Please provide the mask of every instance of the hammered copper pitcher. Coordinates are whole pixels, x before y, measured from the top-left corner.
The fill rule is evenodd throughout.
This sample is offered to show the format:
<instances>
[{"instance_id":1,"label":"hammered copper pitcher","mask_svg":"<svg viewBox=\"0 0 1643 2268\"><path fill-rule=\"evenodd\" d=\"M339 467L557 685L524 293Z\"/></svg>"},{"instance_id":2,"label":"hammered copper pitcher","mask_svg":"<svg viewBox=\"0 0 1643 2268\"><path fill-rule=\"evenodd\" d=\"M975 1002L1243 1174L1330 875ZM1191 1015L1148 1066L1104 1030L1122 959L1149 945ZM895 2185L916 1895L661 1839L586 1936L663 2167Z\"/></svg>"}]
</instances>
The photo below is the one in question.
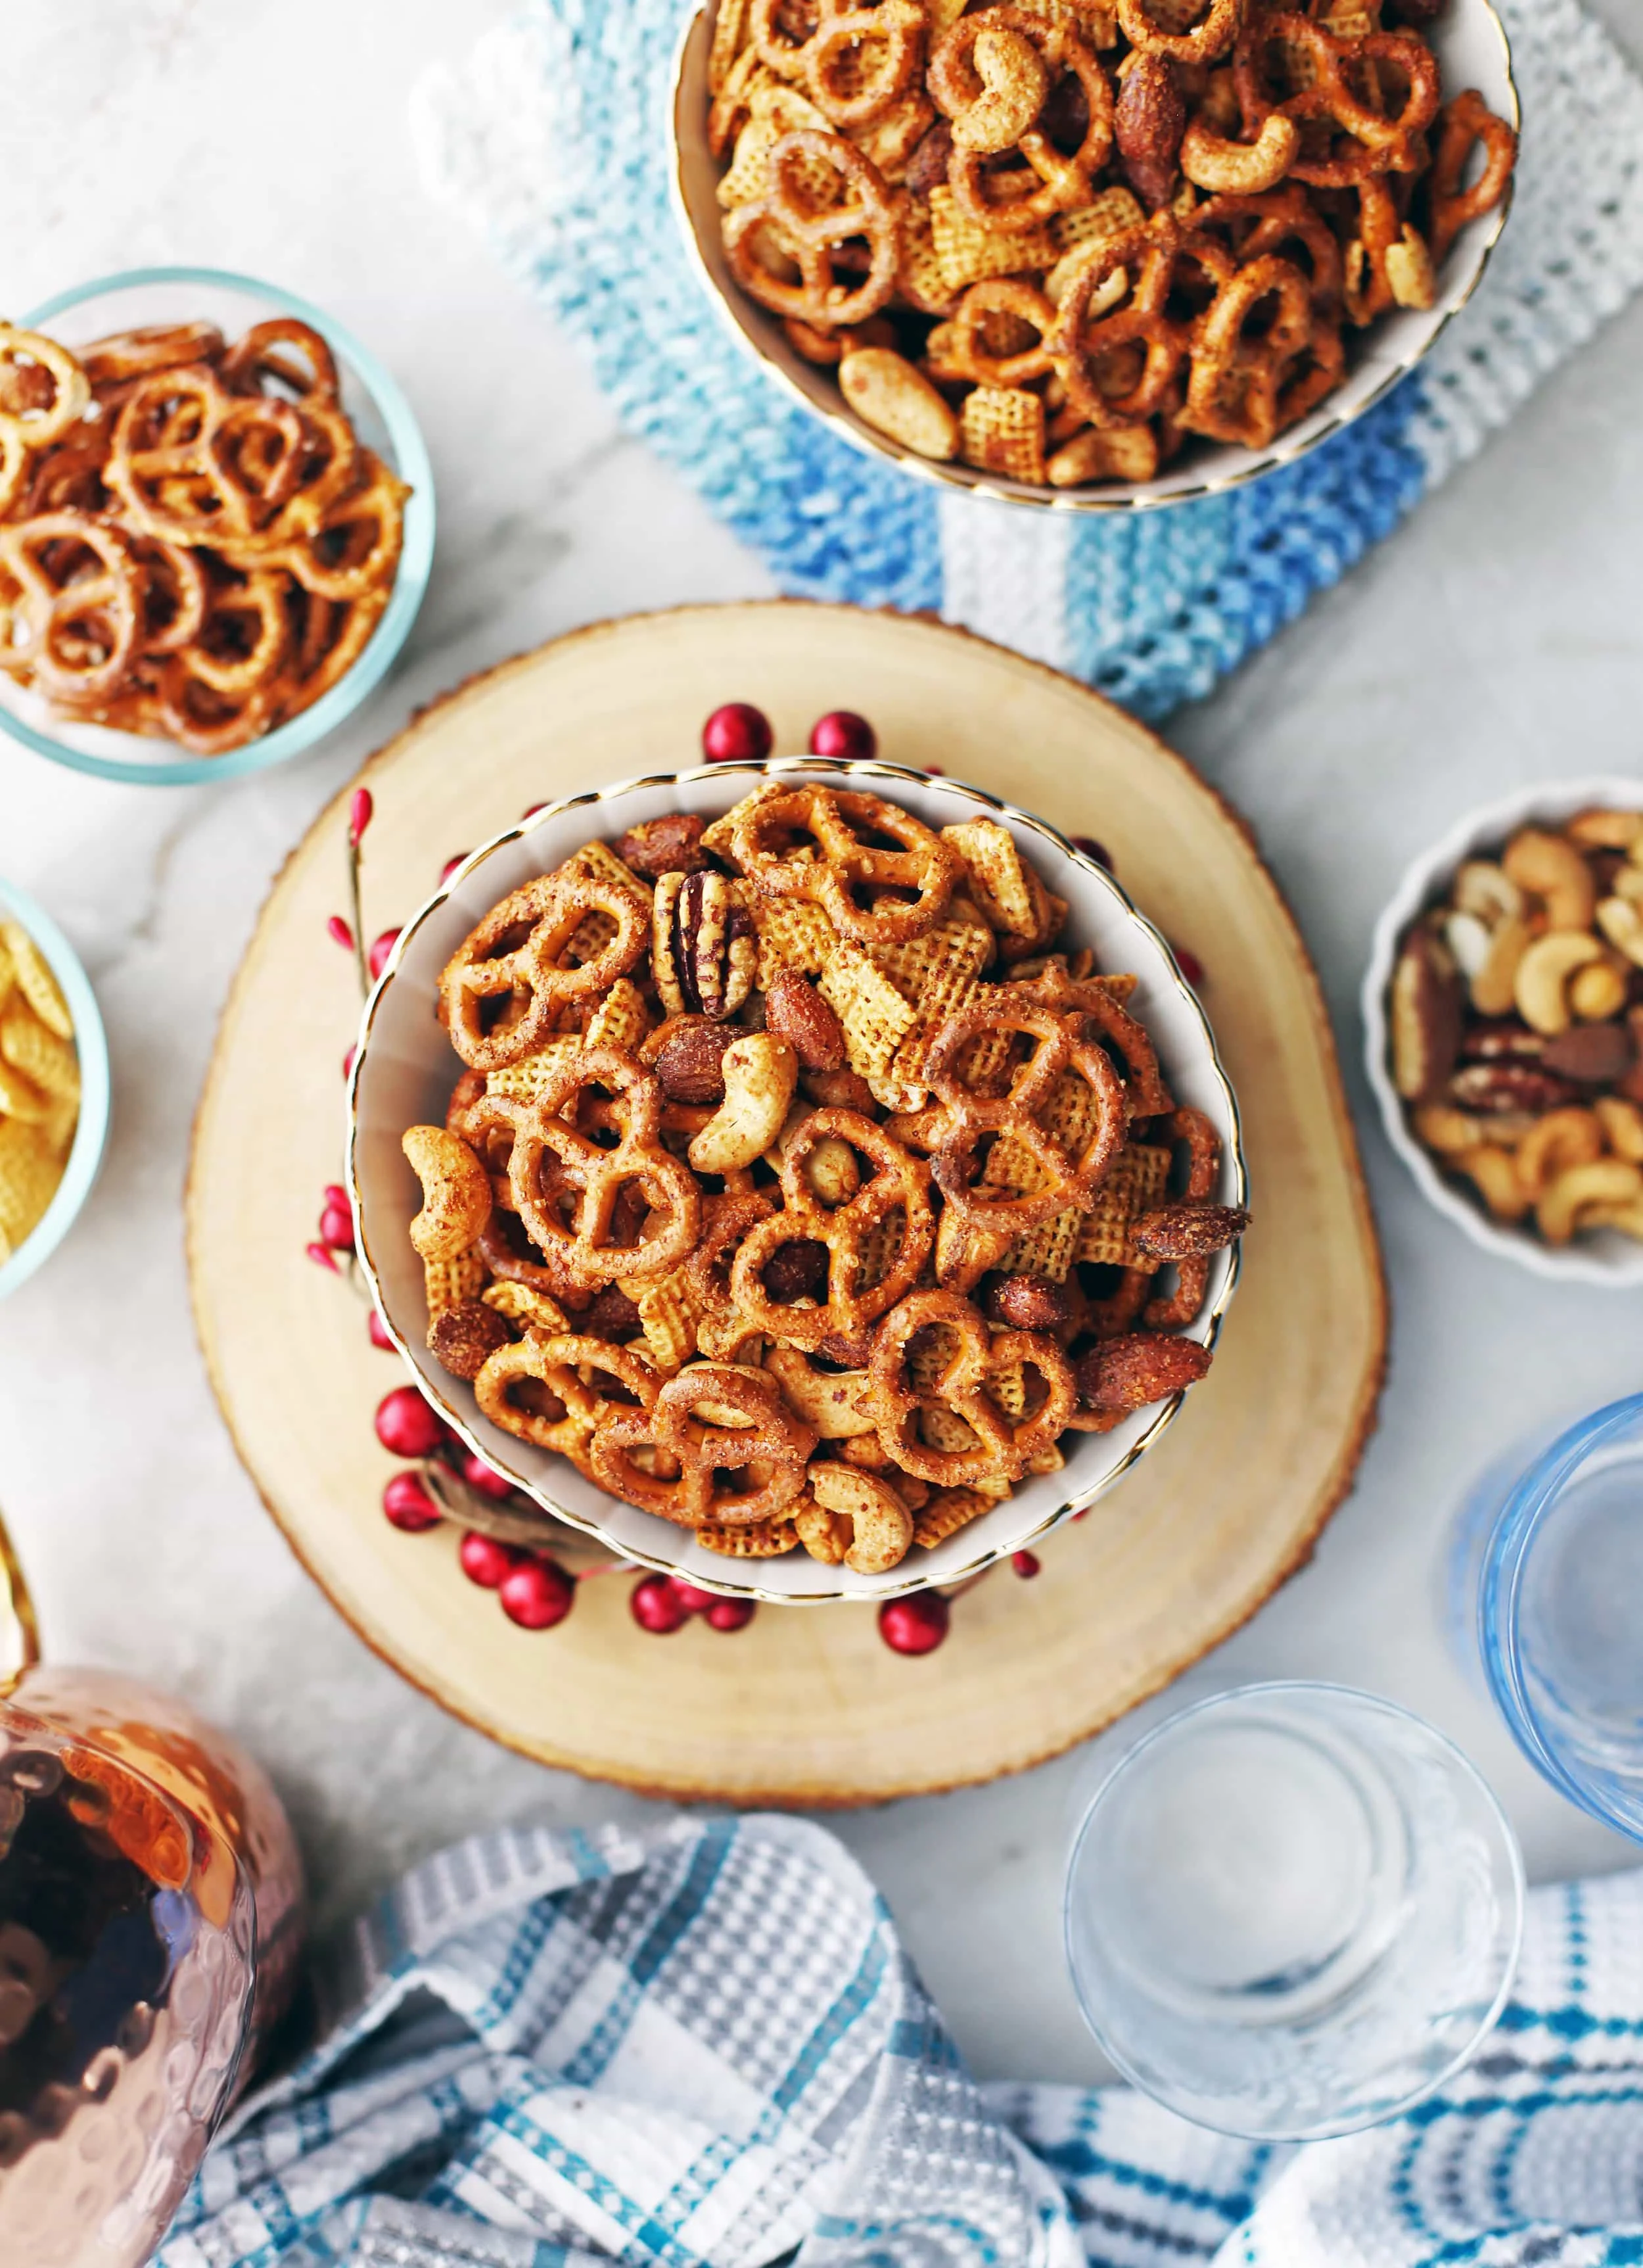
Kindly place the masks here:
<instances>
[{"instance_id":1,"label":"hammered copper pitcher","mask_svg":"<svg viewBox=\"0 0 1643 2268\"><path fill-rule=\"evenodd\" d=\"M20 2268L139 2268L160 2240L224 2112L248 2077L294 1990L304 1905L300 1863L290 1828L265 1774L248 1755L179 1703L115 1674L40 1664L33 1610L4 1529L0 1527L0 2261Z\"/></svg>"}]
</instances>

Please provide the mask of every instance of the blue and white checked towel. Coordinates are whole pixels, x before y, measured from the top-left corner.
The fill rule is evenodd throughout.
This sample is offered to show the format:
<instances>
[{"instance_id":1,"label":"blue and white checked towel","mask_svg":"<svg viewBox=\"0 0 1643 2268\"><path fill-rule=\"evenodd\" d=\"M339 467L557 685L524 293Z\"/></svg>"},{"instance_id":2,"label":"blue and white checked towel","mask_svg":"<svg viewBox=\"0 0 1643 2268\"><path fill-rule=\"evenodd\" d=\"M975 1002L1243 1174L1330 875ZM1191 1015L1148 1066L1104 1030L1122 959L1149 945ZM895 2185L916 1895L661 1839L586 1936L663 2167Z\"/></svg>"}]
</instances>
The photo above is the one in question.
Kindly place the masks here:
<instances>
[{"instance_id":1,"label":"blue and white checked towel","mask_svg":"<svg viewBox=\"0 0 1643 2268\"><path fill-rule=\"evenodd\" d=\"M414 1871L356 1933L330 1984L330 2036L292 2073L244 2106L207 2160L156 2268L1180 2268L1195 2261L1236 2268L1593 2268L1643 2263L1643 1873L1534 1894L1517 1995L1477 2061L1444 2095L1390 2125L1340 2141L1280 2152L1211 2136L1123 2089L979 2086L967 2076L870 1883L833 1837L797 1820L757 1816L565 1837L520 1828L468 1841Z\"/></svg>"},{"instance_id":2,"label":"blue and white checked towel","mask_svg":"<svg viewBox=\"0 0 1643 2268\"><path fill-rule=\"evenodd\" d=\"M1148 718L1200 694L1296 615L1518 408L1535 386L1643 284L1643 85L1577 0L1498 0L1509 25L1527 127L1514 213L1481 289L1417 372L1367 416L1295 466L1227 495L1134 517L1048 515L938 492L844 445L774 387L730 339L685 259L667 202L665 113L673 48L687 0L531 0L521 14L483 39L459 70L440 67L417 89L412 120L429 187L467 214L502 261L583 341L623 419L692 483L793 593L939 613L1080 675Z\"/></svg>"}]
</instances>

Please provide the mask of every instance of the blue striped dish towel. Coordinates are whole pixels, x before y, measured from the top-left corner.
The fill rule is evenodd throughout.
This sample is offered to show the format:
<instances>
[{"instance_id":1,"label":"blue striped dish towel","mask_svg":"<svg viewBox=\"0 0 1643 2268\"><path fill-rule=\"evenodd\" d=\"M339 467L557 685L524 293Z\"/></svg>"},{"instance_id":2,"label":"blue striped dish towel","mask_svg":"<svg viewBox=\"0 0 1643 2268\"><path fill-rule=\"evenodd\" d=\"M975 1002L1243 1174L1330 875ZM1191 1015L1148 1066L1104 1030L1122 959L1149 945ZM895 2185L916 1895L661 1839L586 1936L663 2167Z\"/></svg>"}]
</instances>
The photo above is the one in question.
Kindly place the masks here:
<instances>
[{"instance_id":1,"label":"blue striped dish towel","mask_svg":"<svg viewBox=\"0 0 1643 2268\"><path fill-rule=\"evenodd\" d=\"M1124 2089L979 2086L967 2075L872 1886L834 1837L789 1817L753 1816L571 1835L513 1828L465 1843L414 1871L356 1933L326 1981L329 2036L297 2069L243 2106L207 2158L156 2268L1177 2268L1196 2260L1224 2268L1588 2268L1643 2262L1643 1873L1534 1894L1516 1996L1471 2068L1441 2095L1389 2125L1339 2141L1280 2151L1210 2135Z\"/></svg>"},{"instance_id":2,"label":"blue striped dish towel","mask_svg":"<svg viewBox=\"0 0 1643 2268\"><path fill-rule=\"evenodd\" d=\"M425 179L436 196L465 211L502 261L583 341L622 419L693 485L790 593L934 612L1076 674L1149 719L1199 696L1297 615L1516 409L1537 384L1643 284L1643 85L1578 0L1498 0L1509 26L1526 124L1515 209L1483 285L1418 371L1362 418L1293 466L1230 493L1139 515L1053 515L937 491L841 442L766 379L729 336L686 260L668 202L665 116L673 52L686 0L533 0L485 37L459 68L438 66L416 88L411 115Z\"/></svg>"}]
</instances>

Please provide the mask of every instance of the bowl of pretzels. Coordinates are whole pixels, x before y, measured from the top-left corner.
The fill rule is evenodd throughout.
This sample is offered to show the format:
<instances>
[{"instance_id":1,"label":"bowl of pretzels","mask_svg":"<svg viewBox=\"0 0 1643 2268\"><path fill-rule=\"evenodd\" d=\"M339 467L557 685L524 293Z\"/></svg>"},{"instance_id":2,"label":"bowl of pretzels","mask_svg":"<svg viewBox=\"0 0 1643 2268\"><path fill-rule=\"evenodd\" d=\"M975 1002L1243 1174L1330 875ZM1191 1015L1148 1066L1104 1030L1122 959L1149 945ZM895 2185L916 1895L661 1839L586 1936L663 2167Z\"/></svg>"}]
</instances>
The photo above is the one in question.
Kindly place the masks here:
<instances>
[{"instance_id":1,"label":"bowl of pretzels","mask_svg":"<svg viewBox=\"0 0 1643 2268\"><path fill-rule=\"evenodd\" d=\"M63 293L0 332L0 728L54 761L99 776L159 784L231 776L294 757L337 728L380 680L400 652L421 603L431 563L435 505L429 459L410 407L388 372L329 317L276 287L211 269L165 269L117 275Z\"/></svg>"},{"instance_id":2,"label":"bowl of pretzels","mask_svg":"<svg viewBox=\"0 0 1643 2268\"><path fill-rule=\"evenodd\" d=\"M1369 408L1418 363L1475 287L1507 216L1520 115L1506 35L1488 0L700 0L678 48L671 114L675 214L703 285L743 348L836 433L917 475L1016 502L1084 510L1143 509L1220 491L1291 462Z\"/></svg>"},{"instance_id":3,"label":"bowl of pretzels","mask_svg":"<svg viewBox=\"0 0 1643 2268\"><path fill-rule=\"evenodd\" d=\"M724 764L620 784L545 807L469 857L406 926L366 1010L352 1077L349 1167L358 1249L382 1317L422 1390L470 1447L544 1506L630 1559L720 1590L783 1602L877 1598L962 1580L1092 1503L1152 1446L1209 1367L1248 1219L1237 1111L1206 1019L1166 943L1105 870L1039 820L964 784L885 763L806 757Z\"/></svg>"}]
</instances>

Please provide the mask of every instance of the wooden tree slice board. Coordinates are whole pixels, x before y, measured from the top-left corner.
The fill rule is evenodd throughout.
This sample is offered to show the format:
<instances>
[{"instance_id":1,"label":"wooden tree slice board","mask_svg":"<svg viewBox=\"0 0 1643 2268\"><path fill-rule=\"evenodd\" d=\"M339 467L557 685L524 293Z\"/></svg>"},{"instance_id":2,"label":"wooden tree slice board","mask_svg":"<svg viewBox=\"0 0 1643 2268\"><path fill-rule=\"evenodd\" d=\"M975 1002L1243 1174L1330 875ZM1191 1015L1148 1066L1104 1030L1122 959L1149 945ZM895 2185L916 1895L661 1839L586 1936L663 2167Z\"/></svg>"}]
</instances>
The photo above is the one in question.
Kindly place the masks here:
<instances>
[{"instance_id":1,"label":"wooden tree slice board","mask_svg":"<svg viewBox=\"0 0 1643 2268\"><path fill-rule=\"evenodd\" d=\"M972 1784L1053 1756L1157 1690L1243 1622L1302 1562L1352 1480L1383 1380L1386 1314L1378 1251L1324 1005L1303 944L1245 828L1187 766L1140 725L1069 679L936 622L796 601L684 609L584 629L478 678L419 718L364 769L377 803L364 868L368 932L401 922L433 888L444 860L510 823L525 806L615 778L695 761L700 719L723 699L752 700L773 718L779 752L800 748L816 715L845 705L871 717L891 760L940 767L1106 843L1137 902L1208 968L1205 1001L1243 1111L1255 1219L1213 1372L1143 1463L1087 1515L1045 1539L1038 1580L994 1573L958 1602L946 1646L918 1660L891 1653L868 1607L762 1608L750 1628L725 1637L696 1622L664 1638L635 1629L620 1573L584 1581L571 1616L550 1633L520 1631L458 1571L453 1530L400 1535L379 1510L392 1461L375 1441L370 1416L400 1368L369 1344L359 1303L304 1256L323 1183L339 1178L344 1111L341 1065L359 1017L352 968L325 932L345 897L346 791L315 822L275 885L231 994L198 1116L187 1210L194 1305L209 1374L242 1458L296 1552L358 1633L404 1675L466 1721L543 1762L649 1791L744 1804L851 1805Z\"/></svg>"}]
</instances>

